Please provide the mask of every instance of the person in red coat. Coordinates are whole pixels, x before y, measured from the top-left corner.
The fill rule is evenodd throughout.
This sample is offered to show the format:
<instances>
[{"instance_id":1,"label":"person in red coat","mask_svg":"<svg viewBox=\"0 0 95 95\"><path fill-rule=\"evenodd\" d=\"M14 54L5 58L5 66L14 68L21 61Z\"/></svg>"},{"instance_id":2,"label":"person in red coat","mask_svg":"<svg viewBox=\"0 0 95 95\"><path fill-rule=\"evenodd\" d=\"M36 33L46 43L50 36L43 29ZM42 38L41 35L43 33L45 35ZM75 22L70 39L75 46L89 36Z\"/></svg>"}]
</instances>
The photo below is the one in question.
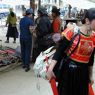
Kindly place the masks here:
<instances>
[{"instance_id":1,"label":"person in red coat","mask_svg":"<svg viewBox=\"0 0 95 95\"><path fill-rule=\"evenodd\" d=\"M59 83L58 84L58 89L59 95L89 95L89 83L93 84L93 69L94 57L95 39L95 8L91 8L91 9L86 10L84 14L83 15L82 22L82 26L78 27L78 31L80 31L80 39L79 38L79 36L76 37L73 42L70 48L71 49L66 52L66 50L69 45L72 38L74 34L74 30L72 25L72 29L70 28L68 28L62 33L63 37L62 41L59 45L52 59L52 61L48 69L47 74L47 78L50 80L53 76L54 78L54 68L56 64L60 64L61 63L56 63L60 60L58 59L62 60L65 51L66 54L67 57L75 47L77 44L79 39L79 43L76 49L71 56L69 56L68 60L63 64L64 68L62 68L62 71Z\"/></svg>"}]
</instances>

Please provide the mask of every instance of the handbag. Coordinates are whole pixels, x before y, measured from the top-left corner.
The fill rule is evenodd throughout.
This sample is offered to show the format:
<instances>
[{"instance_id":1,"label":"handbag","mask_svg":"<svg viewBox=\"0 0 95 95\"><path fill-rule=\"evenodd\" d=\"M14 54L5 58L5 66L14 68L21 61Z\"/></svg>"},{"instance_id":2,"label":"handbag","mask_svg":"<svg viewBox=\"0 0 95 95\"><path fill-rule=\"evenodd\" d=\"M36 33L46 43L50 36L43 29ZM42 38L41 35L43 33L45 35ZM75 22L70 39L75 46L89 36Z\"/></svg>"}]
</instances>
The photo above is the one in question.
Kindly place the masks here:
<instances>
[{"instance_id":1,"label":"handbag","mask_svg":"<svg viewBox=\"0 0 95 95\"><path fill-rule=\"evenodd\" d=\"M56 81L59 82L62 76L62 72L64 68L64 64L68 63L68 61L70 57L74 52L77 48L79 44L80 40L80 30L77 31L79 32L75 34L72 38L68 47L67 48L65 53L63 54L66 55L62 58L63 59L59 61L58 64L56 64L53 70L54 73L56 77ZM78 35L79 37L79 39L76 46L67 57L66 52L68 52L68 51L71 47L73 43L73 42ZM59 65L59 63L60 63L60 64Z\"/></svg>"},{"instance_id":2,"label":"handbag","mask_svg":"<svg viewBox=\"0 0 95 95\"><path fill-rule=\"evenodd\" d=\"M53 39L52 38L52 33L45 35L42 39L43 44L46 46L48 46L48 47L53 45L54 43Z\"/></svg>"}]
</instances>

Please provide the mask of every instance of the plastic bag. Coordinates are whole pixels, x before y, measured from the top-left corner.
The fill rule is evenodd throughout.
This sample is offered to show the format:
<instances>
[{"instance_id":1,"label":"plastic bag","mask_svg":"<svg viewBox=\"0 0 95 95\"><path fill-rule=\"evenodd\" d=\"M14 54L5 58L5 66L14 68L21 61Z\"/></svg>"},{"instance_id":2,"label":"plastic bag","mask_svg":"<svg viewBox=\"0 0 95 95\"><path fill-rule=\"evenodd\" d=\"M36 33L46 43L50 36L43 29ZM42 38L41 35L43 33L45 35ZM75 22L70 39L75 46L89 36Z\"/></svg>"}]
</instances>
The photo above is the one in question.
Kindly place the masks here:
<instances>
[{"instance_id":1,"label":"plastic bag","mask_svg":"<svg viewBox=\"0 0 95 95\"><path fill-rule=\"evenodd\" d=\"M55 53L55 50L52 50L53 49L53 47L51 47L45 51L40 53L40 55L36 58L36 62L35 62L33 69L35 74L37 77L41 77L43 78L46 79L46 72L47 72L47 67L49 66L50 63L51 63L51 60L54 53ZM52 50L52 51L51 50Z\"/></svg>"}]
</instances>

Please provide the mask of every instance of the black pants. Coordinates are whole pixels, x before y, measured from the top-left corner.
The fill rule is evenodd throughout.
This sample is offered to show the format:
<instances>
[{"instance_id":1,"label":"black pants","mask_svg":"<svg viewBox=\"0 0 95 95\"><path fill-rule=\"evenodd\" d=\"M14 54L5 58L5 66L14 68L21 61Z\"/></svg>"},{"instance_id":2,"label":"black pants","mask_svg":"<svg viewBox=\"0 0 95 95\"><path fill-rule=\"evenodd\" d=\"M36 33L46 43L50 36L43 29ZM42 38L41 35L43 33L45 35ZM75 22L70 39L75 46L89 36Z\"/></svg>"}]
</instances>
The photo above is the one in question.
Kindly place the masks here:
<instances>
[{"instance_id":1,"label":"black pants","mask_svg":"<svg viewBox=\"0 0 95 95\"><path fill-rule=\"evenodd\" d=\"M9 41L9 37L7 37L7 41ZM14 37L14 41L16 41L16 37Z\"/></svg>"},{"instance_id":2,"label":"black pants","mask_svg":"<svg viewBox=\"0 0 95 95\"><path fill-rule=\"evenodd\" d=\"M65 66L63 72L62 78L58 86L59 95L89 95L88 92L88 85L89 81L88 70L88 66L84 64L80 63L82 64L73 63L71 62L65 65L63 66Z\"/></svg>"}]
</instances>

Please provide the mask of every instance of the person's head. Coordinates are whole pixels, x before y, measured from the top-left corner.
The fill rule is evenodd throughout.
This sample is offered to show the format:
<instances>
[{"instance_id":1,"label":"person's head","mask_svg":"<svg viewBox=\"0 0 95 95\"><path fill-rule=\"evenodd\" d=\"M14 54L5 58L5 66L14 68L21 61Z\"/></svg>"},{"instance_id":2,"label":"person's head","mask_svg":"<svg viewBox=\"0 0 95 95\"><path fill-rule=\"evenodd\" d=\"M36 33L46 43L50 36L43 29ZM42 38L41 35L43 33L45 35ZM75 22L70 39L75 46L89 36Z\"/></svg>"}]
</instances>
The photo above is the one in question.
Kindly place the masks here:
<instances>
[{"instance_id":1,"label":"person's head","mask_svg":"<svg viewBox=\"0 0 95 95\"><path fill-rule=\"evenodd\" d=\"M82 20L82 24L85 24L89 26L89 28L90 28L95 31L95 8L91 8L89 9L84 11L84 14Z\"/></svg>"},{"instance_id":2,"label":"person's head","mask_svg":"<svg viewBox=\"0 0 95 95\"><path fill-rule=\"evenodd\" d=\"M60 16L60 9L59 9L55 6L53 6L52 9L52 16L55 17Z\"/></svg>"},{"instance_id":3,"label":"person's head","mask_svg":"<svg viewBox=\"0 0 95 95\"><path fill-rule=\"evenodd\" d=\"M33 15L33 9L27 9L26 12L26 16L30 17L30 19Z\"/></svg>"},{"instance_id":4,"label":"person's head","mask_svg":"<svg viewBox=\"0 0 95 95\"><path fill-rule=\"evenodd\" d=\"M45 7L40 7L38 10L38 17L40 17L44 15L47 15L47 12Z\"/></svg>"},{"instance_id":5,"label":"person's head","mask_svg":"<svg viewBox=\"0 0 95 95\"><path fill-rule=\"evenodd\" d=\"M10 14L13 18L15 15L15 13L14 12L10 12Z\"/></svg>"},{"instance_id":6,"label":"person's head","mask_svg":"<svg viewBox=\"0 0 95 95\"><path fill-rule=\"evenodd\" d=\"M9 8L9 11L12 12L13 12L13 8Z\"/></svg>"}]
</instances>

